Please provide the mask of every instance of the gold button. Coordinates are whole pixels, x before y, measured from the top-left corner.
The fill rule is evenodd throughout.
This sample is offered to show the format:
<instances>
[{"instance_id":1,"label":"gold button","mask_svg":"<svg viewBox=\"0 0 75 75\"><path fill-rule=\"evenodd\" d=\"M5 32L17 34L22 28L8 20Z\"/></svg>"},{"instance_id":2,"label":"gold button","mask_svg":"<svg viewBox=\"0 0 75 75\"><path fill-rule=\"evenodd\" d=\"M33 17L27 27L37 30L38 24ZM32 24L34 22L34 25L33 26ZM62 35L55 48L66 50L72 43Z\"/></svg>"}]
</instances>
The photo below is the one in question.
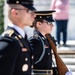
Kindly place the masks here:
<instances>
[{"instance_id":1,"label":"gold button","mask_svg":"<svg viewBox=\"0 0 75 75\"><path fill-rule=\"evenodd\" d=\"M28 64L24 64L22 67L22 71L25 72L28 70Z\"/></svg>"},{"instance_id":2,"label":"gold button","mask_svg":"<svg viewBox=\"0 0 75 75\"><path fill-rule=\"evenodd\" d=\"M32 59L34 59L34 56L32 54Z\"/></svg>"},{"instance_id":3,"label":"gold button","mask_svg":"<svg viewBox=\"0 0 75 75\"><path fill-rule=\"evenodd\" d=\"M50 55L50 53L47 54Z\"/></svg>"},{"instance_id":4,"label":"gold button","mask_svg":"<svg viewBox=\"0 0 75 75\"><path fill-rule=\"evenodd\" d=\"M31 67L33 70L33 65Z\"/></svg>"},{"instance_id":5,"label":"gold button","mask_svg":"<svg viewBox=\"0 0 75 75\"><path fill-rule=\"evenodd\" d=\"M28 61L28 58L25 58L25 61Z\"/></svg>"}]
</instances>

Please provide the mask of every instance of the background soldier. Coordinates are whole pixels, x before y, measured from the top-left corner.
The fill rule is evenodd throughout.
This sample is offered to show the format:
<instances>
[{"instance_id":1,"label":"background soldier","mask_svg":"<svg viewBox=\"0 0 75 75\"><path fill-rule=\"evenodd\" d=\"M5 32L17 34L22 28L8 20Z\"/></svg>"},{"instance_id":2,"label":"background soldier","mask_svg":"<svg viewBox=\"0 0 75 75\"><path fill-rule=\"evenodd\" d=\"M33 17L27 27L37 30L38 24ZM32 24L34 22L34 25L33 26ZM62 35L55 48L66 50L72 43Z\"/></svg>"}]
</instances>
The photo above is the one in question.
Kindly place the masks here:
<instances>
[{"instance_id":1,"label":"background soldier","mask_svg":"<svg viewBox=\"0 0 75 75\"><path fill-rule=\"evenodd\" d=\"M52 55L51 46L50 46L48 41L45 36L45 34L49 33L50 34L53 28L53 26L52 22L54 22L53 18L52 17L52 13L56 11L41 11L40 13L39 11L36 17L36 19L33 24L33 25L35 29L34 31L34 35L29 39L30 41L31 47L32 45L33 51L32 52L34 57L33 62L33 72L37 75L41 74L42 73L44 75L46 75L48 70L48 74L48 75L52 75L53 73L51 69L52 69ZM56 41L52 38L54 42ZM39 70L41 71L36 71ZM36 74L37 73L39 74Z\"/></svg>"},{"instance_id":2,"label":"background soldier","mask_svg":"<svg viewBox=\"0 0 75 75\"><path fill-rule=\"evenodd\" d=\"M42 75L40 74L45 75L58 75L57 72L57 70L55 66L53 68L52 64L53 60L52 62L52 49L51 51L52 48L48 40L45 35L47 34L51 34L51 33L53 26L52 22L54 22L53 18L52 17L52 13L56 11L40 11L42 12L38 12L38 13L34 22L33 21L33 26L35 30L34 31L34 35L29 39L30 41L31 46L32 46L33 60L33 64L32 69L33 67L32 73L35 75ZM52 36L50 35L51 38L55 45L56 45L56 42ZM72 72L67 72L66 75L72 75ZM63 75L62 73L61 75Z\"/></svg>"},{"instance_id":3,"label":"background soldier","mask_svg":"<svg viewBox=\"0 0 75 75\"><path fill-rule=\"evenodd\" d=\"M35 8L33 6L33 1L31 0L7 0L8 6L8 15L9 21L7 29L5 32L3 32L2 36L0 38L0 75L31 75L31 53L29 44L26 38L25 37L24 26L28 26L33 24L31 23L35 20L34 19L36 16L34 12Z\"/></svg>"}]
</instances>

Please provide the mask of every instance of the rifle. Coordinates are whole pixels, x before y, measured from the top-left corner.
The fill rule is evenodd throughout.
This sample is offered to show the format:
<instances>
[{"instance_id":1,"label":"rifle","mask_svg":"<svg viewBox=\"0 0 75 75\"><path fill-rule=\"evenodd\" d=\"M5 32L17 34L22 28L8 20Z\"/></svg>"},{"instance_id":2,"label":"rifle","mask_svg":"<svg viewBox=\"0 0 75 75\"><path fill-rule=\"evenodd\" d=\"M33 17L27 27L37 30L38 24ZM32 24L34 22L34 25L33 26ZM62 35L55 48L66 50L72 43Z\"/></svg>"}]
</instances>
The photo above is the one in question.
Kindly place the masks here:
<instances>
[{"instance_id":1,"label":"rifle","mask_svg":"<svg viewBox=\"0 0 75 75\"><path fill-rule=\"evenodd\" d=\"M57 66L58 74L59 75L65 75L65 74L68 70L67 66L66 66L60 57L57 52L57 49L55 45L50 36L50 34L47 34L45 35L47 39L48 40L51 47L53 51L55 58Z\"/></svg>"}]
</instances>

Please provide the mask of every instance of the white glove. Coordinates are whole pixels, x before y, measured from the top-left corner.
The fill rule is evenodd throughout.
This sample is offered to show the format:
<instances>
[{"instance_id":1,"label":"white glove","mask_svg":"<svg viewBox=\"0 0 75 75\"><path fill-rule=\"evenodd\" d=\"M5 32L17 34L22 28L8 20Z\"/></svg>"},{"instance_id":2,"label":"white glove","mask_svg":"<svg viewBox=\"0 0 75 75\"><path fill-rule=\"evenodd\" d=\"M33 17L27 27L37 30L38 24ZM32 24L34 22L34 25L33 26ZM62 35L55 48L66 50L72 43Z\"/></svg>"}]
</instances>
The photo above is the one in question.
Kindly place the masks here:
<instances>
[{"instance_id":1,"label":"white glove","mask_svg":"<svg viewBox=\"0 0 75 75\"><path fill-rule=\"evenodd\" d=\"M64 74L67 75L73 75L71 70L69 70Z\"/></svg>"}]
</instances>

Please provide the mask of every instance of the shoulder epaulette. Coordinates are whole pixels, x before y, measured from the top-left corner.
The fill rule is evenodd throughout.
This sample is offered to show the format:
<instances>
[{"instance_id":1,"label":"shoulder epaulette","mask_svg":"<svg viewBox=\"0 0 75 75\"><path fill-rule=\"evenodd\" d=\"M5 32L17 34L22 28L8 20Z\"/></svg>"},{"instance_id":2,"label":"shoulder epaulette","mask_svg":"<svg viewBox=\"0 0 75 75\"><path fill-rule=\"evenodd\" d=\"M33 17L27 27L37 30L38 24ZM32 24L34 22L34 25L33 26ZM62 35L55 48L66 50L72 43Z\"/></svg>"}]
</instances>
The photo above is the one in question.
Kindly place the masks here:
<instances>
[{"instance_id":1,"label":"shoulder epaulette","mask_svg":"<svg viewBox=\"0 0 75 75\"><path fill-rule=\"evenodd\" d=\"M38 39L40 37L38 36L40 35L36 34L32 37Z\"/></svg>"},{"instance_id":2,"label":"shoulder epaulette","mask_svg":"<svg viewBox=\"0 0 75 75\"><path fill-rule=\"evenodd\" d=\"M1 36L7 36L11 37L13 35L14 31L15 30L10 29L8 30L7 30L1 34L3 35Z\"/></svg>"},{"instance_id":3,"label":"shoulder epaulette","mask_svg":"<svg viewBox=\"0 0 75 75\"><path fill-rule=\"evenodd\" d=\"M29 38L29 40L34 39L38 39L39 35L36 34L32 36Z\"/></svg>"}]
</instances>

